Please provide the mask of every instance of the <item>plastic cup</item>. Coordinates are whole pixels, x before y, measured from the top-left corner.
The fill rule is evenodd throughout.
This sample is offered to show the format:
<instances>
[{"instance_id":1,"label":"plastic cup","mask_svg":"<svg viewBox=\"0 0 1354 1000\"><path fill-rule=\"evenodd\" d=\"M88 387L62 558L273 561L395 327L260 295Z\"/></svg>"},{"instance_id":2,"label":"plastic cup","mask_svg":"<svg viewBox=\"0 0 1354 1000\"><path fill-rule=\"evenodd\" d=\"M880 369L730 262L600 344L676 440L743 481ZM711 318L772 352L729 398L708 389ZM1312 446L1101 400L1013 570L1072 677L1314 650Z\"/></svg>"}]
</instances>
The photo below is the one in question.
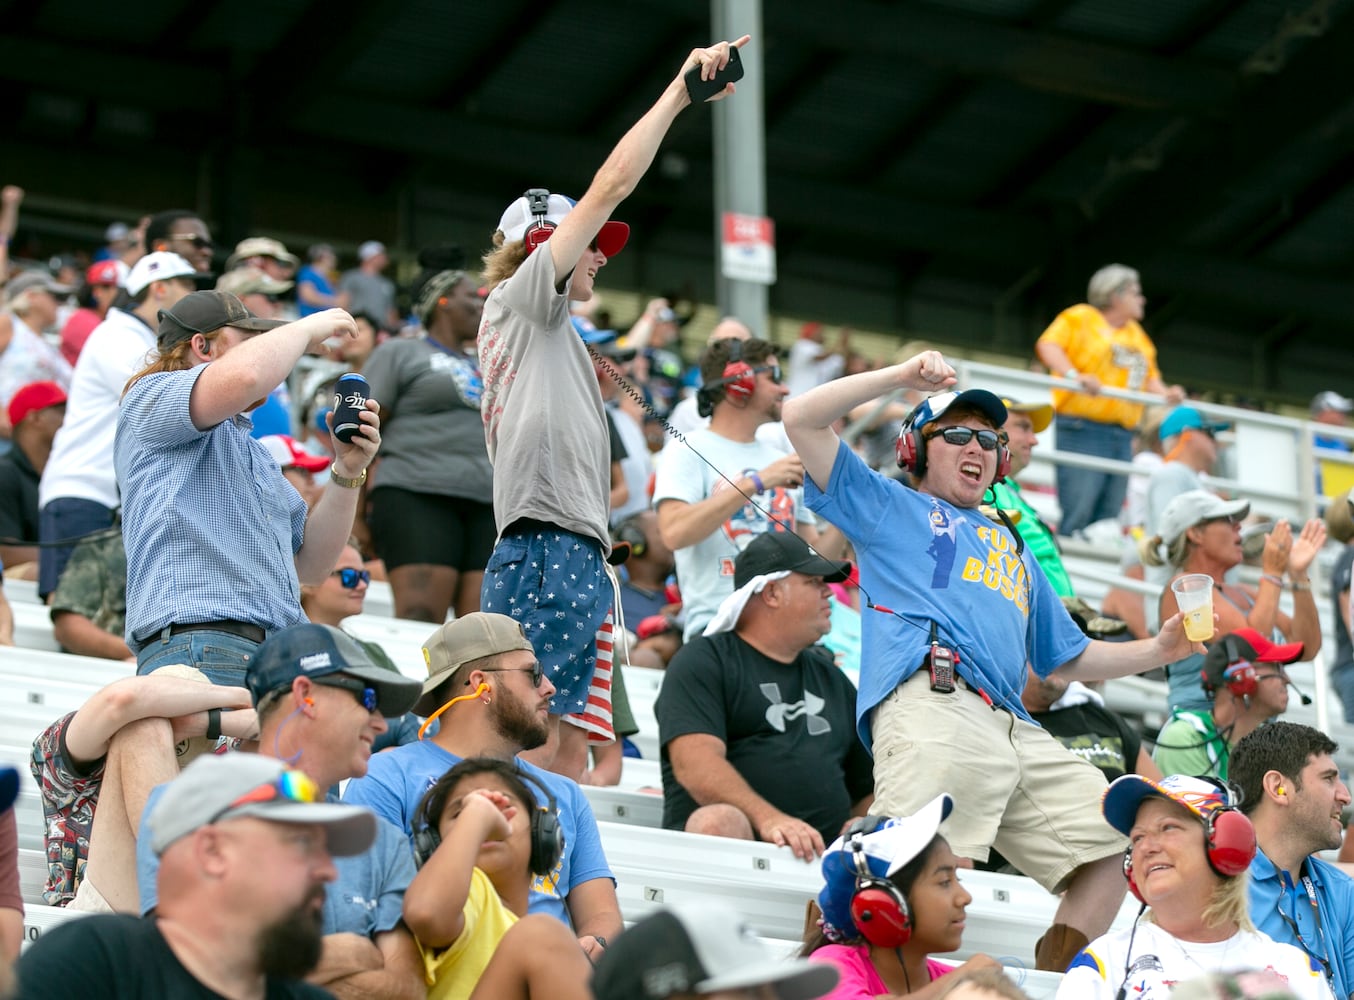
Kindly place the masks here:
<instances>
[{"instance_id":1,"label":"plastic cup","mask_svg":"<svg viewBox=\"0 0 1354 1000\"><path fill-rule=\"evenodd\" d=\"M1213 603L1214 582L1211 576L1204 574L1186 574L1173 581L1171 585L1179 609L1184 615L1183 624L1186 637L1192 642L1202 642L1210 639L1214 636Z\"/></svg>"}]
</instances>

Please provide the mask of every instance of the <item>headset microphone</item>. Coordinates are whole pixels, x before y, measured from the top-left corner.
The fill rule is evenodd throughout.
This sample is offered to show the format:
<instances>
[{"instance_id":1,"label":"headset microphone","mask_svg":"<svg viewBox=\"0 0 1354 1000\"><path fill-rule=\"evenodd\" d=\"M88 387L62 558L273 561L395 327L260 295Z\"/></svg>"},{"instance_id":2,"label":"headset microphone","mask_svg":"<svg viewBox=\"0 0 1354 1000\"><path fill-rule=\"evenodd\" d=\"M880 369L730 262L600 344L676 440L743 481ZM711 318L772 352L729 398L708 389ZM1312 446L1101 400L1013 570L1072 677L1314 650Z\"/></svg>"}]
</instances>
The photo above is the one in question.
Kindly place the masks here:
<instances>
[{"instance_id":1,"label":"headset microphone","mask_svg":"<svg viewBox=\"0 0 1354 1000\"><path fill-rule=\"evenodd\" d=\"M1291 680L1288 680L1288 685L1299 697L1303 706L1309 706L1313 703L1313 699L1308 695L1300 690Z\"/></svg>"}]
</instances>

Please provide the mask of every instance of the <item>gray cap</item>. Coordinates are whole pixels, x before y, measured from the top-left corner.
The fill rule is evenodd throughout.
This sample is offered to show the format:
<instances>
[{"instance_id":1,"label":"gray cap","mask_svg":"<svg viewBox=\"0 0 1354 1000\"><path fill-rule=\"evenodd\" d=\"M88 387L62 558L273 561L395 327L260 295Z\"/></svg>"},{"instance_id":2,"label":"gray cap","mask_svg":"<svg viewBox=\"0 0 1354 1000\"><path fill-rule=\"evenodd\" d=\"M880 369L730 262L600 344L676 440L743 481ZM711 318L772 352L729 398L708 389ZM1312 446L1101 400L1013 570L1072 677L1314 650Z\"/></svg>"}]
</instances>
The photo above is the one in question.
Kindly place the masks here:
<instances>
[{"instance_id":1,"label":"gray cap","mask_svg":"<svg viewBox=\"0 0 1354 1000\"><path fill-rule=\"evenodd\" d=\"M205 826L235 818L252 817L272 822L325 826L328 852L335 857L358 855L367 850L377 836L375 815L363 807L323 802L323 793L304 773L287 768L281 760L256 754L235 752L198 757L166 786L147 818L153 852L158 856L178 840ZM286 794L282 787L308 788L317 800L309 801Z\"/></svg>"}]
</instances>

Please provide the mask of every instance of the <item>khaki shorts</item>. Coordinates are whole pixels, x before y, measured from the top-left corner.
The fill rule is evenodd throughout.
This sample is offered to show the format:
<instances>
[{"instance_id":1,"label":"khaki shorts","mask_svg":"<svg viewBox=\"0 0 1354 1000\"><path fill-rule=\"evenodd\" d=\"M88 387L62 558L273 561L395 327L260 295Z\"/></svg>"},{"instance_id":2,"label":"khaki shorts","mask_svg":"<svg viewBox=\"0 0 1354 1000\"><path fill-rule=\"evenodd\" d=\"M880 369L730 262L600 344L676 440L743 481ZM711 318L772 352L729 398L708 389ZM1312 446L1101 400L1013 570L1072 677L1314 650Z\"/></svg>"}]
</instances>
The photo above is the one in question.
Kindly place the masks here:
<instances>
[{"instance_id":1,"label":"khaki shorts","mask_svg":"<svg viewBox=\"0 0 1354 1000\"><path fill-rule=\"evenodd\" d=\"M954 809L942 829L956 855L985 861L991 846L1051 892L1061 892L1069 876L1081 865L1123 852L1128 842L1104 821L1100 806L1107 783L1099 769L1068 751L1042 728L1002 710L994 710L962 682L953 694L931 692L928 672L921 669L897 687L872 713L875 791L873 815L909 816L942 791L954 797Z\"/></svg>"}]
</instances>

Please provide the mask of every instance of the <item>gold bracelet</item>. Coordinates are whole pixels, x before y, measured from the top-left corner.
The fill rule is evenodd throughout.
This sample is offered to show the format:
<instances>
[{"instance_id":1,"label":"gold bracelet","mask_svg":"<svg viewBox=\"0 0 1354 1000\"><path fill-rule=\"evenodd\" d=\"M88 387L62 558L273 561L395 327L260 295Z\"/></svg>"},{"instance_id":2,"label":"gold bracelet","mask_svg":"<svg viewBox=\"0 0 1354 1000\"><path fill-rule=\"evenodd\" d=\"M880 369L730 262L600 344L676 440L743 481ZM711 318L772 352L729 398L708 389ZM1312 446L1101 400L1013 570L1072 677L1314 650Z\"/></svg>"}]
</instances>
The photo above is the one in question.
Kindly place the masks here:
<instances>
[{"instance_id":1,"label":"gold bracelet","mask_svg":"<svg viewBox=\"0 0 1354 1000\"><path fill-rule=\"evenodd\" d=\"M367 471L364 467L359 477L351 478L344 477L340 475L337 469L336 463L333 463L330 470L331 479L334 483L343 488L352 489L360 488L366 481L367 477Z\"/></svg>"}]
</instances>

